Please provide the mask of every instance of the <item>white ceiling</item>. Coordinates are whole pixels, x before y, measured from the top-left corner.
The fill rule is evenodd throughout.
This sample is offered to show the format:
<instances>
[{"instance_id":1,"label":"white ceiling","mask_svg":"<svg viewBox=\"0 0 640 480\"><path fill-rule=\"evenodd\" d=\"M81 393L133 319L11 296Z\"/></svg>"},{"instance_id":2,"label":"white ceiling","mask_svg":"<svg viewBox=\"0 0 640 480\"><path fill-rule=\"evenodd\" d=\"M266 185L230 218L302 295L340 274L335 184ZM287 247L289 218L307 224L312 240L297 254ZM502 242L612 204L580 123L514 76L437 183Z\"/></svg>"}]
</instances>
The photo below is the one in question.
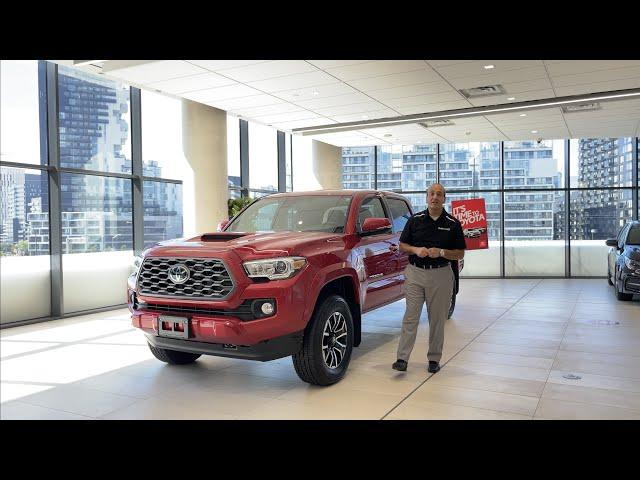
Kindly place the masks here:
<instances>
[{"instance_id":1,"label":"white ceiling","mask_svg":"<svg viewBox=\"0 0 640 480\"><path fill-rule=\"evenodd\" d=\"M607 60L336 60L113 60L102 63L102 73L106 76L143 88L185 98L225 110L232 114L286 131L297 128L524 101L640 87L640 61ZM536 138L575 138L593 136L640 136L640 100L602 102L600 111L564 114L559 107L528 112L526 118L517 113L486 116L455 120L453 125L427 129L415 124L319 135L311 137L337 146L410 143L516 140ZM502 84L508 94L468 100L457 90L493 84ZM79 67L96 72L96 66ZM73 61L55 61L69 66ZM494 65L494 69L485 69L484 65Z\"/></svg>"}]
</instances>

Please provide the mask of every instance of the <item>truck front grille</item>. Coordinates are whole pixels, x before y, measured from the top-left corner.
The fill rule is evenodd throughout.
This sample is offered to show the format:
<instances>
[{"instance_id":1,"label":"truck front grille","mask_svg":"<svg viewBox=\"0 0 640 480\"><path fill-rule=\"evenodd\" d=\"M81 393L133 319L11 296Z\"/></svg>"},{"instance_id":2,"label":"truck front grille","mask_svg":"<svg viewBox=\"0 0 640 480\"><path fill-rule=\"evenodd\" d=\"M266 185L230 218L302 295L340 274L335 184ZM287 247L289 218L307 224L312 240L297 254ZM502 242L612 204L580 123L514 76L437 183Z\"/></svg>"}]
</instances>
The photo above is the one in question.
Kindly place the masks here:
<instances>
[{"instance_id":1,"label":"truck front grille","mask_svg":"<svg viewBox=\"0 0 640 480\"><path fill-rule=\"evenodd\" d=\"M219 300L227 297L234 290L234 283L225 265L221 260L213 258L177 258L151 257L145 259L138 276L138 291L140 295L146 295L168 297L200 299ZM189 272L188 279L182 283L176 283L170 277L170 268L183 265Z\"/></svg>"}]
</instances>

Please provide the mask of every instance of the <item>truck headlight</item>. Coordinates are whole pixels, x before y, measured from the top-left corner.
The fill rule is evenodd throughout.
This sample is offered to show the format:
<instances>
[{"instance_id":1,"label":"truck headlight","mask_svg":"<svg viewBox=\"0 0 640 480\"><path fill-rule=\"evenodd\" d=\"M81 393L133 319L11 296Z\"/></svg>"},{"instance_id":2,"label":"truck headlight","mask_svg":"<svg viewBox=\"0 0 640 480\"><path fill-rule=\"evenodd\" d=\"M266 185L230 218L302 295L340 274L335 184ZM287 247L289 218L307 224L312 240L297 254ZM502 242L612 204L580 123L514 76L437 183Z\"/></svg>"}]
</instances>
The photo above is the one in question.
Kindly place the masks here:
<instances>
[{"instance_id":1,"label":"truck headlight","mask_svg":"<svg viewBox=\"0 0 640 480\"><path fill-rule=\"evenodd\" d=\"M634 271L640 269L640 262L635 261L627 257L623 257L626 265L628 269Z\"/></svg>"},{"instance_id":2,"label":"truck headlight","mask_svg":"<svg viewBox=\"0 0 640 480\"><path fill-rule=\"evenodd\" d=\"M139 255L136 255L133 260L132 265L132 274L138 275L137 274L139 271L143 261L143 256Z\"/></svg>"},{"instance_id":3,"label":"truck headlight","mask_svg":"<svg viewBox=\"0 0 640 480\"><path fill-rule=\"evenodd\" d=\"M306 263L305 257L282 257L270 259L253 261L242 263L247 274L250 278L265 277L271 280L276 280L289 278L296 274L299 270L303 268Z\"/></svg>"}]
</instances>

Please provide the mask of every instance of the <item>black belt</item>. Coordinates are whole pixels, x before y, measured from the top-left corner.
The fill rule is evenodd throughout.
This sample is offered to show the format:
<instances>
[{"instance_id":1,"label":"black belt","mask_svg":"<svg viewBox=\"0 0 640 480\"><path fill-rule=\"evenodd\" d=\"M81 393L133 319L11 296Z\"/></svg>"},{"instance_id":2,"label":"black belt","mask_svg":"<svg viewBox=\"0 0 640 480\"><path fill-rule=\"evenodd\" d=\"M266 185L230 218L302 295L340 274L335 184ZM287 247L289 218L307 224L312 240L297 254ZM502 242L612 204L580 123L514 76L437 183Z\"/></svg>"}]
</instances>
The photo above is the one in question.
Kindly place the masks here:
<instances>
[{"instance_id":1,"label":"black belt","mask_svg":"<svg viewBox=\"0 0 640 480\"><path fill-rule=\"evenodd\" d=\"M427 269L432 269L445 267L449 265L449 263L434 265L417 265L414 263L412 263L410 264L418 268Z\"/></svg>"}]
</instances>

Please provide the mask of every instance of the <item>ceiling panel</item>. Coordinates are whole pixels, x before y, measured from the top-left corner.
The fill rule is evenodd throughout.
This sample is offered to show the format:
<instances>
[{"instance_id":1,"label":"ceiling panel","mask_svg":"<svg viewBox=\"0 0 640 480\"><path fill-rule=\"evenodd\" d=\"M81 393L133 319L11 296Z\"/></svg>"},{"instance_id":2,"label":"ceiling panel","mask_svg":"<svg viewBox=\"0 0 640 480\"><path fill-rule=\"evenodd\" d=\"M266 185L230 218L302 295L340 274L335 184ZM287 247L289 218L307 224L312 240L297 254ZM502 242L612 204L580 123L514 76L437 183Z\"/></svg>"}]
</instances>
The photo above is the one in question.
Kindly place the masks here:
<instances>
[{"instance_id":1,"label":"ceiling panel","mask_svg":"<svg viewBox=\"0 0 640 480\"><path fill-rule=\"evenodd\" d=\"M444 81L436 81L423 84L419 84L372 91L367 91L367 94L376 99L381 101L385 101L390 99L394 99L410 97L415 97L421 95L435 95L447 92L449 93L457 91ZM463 95L458 94L461 99Z\"/></svg>"},{"instance_id":2,"label":"ceiling panel","mask_svg":"<svg viewBox=\"0 0 640 480\"><path fill-rule=\"evenodd\" d=\"M272 124L274 127L281 128L286 130L290 130L294 128L302 128L321 125L329 124L333 124L338 123L326 117L317 117L319 118L300 120L289 122L280 122Z\"/></svg>"},{"instance_id":3,"label":"ceiling panel","mask_svg":"<svg viewBox=\"0 0 640 480\"><path fill-rule=\"evenodd\" d=\"M640 77L623 80L614 80L589 84L568 86L566 87L555 87L555 90L558 96L578 95L592 93L636 88L640 88Z\"/></svg>"},{"instance_id":4,"label":"ceiling panel","mask_svg":"<svg viewBox=\"0 0 640 480\"><path fill-rule=\"evenodd\" d=\"M324 70L324 69L341 67L370 62L370 60L362 59L357 60L307 60L307 62L312 64L317 67Z\"/></svg>"},{"instance_id":5,"label":"ceiling panel","mask_svg":"<svg viewBox=\"0 0 640 480\"><path fill-rule=\"evenodd\" d=\"M332 84L317 86L309 88L297 88L285 91L280 91L273 94L286 101L293 102L317 99L320 96L324 98L354 93L358 93L357 90L343 83L336 83Z\"/></svg>"},{"instance_id":6,"label":"ceiling panel","mask_svg":"<svg viewBox=\"0 0 640 480\"><path fill-rule=\"evenodd\" d=\"M242 108L248 108L266 106L285 103L282 100L267 94L262 94L246 97L242 97L227 99L221 99L211 100L205 103L212 105L225 110L234 110Z\"/></svg>"},{"instance_id":7,"label":"ceiling panel","mask_svg":"<svg viewBox=\"0 0 640 480\"><path fill-rule=\"evenodd\" d=\"M359 90L367 92L372 91L432 82L441 82L442 78L432 69L428 65L424 64L423 68L406 72L379 76L348 81L349 84Z\"/></svg>"},{"instance_id":8,"label":"ceiling panel","mask_svg":"<svg viewBox=\"0 0 640 480\"><path fill-rule=\"evenodd\" d=\"M278 77L310 72L318 71L317 68L302 60L276 60L236 68L224 69L224 75L237 81L244 83L253 82Z\"/></svg>"},{"instance_id":9,"label":"ceiling panel","mask_svg":"<svg viewBox=\"0 0 640 480\"><path fill-rule=\"evenodd\" d=\"M320 86L330 84L338 84L339 81L327 73L319 71L305 73L286 76L254 82L249 82L248 85L254 88L270 93L292 90L293 89L302 89L316 86Z\"/></svg>"},{"instance_id":10,"label":"ceiling panel","mask_svg":"<svg viewBox=\"0 0 640 480\"><path fill-rule=\"evenodd\" d=\"M469 62L437 66L435 68L441 75L449 80L473 77L484 75L500 75L504 72L508 72L513 70L532 69L540 70L540 68L545 69L542 60L479 60ZM488 70L483 67L486 65L494 65L495 68Z\"/></svg>"},{"instance_id":11,"label":"ceiling panel","mask_svg":"<svg viewBox=\"0 0 640 480\"><path fill-rule=\"evenodd\" d=\"M457 89L469 88L497 84L504 84L541 79L548 79L546 71L543 66L537 66L516 70L512 70L501 72L488 71L488 73L482 73L472 76L453 78L444 78L452 84L451 85Z\"/></svg>"},{"instance_id":12,"label":"ceiling panel","mask_svg":"<svg viewBox=\"0 0 640 480\"><path fill-rule=\"evenodd\" d=\"M505 104L544 99L555 97L554 90L550 89L522 92L523 93L501 95L475 98L476 99L467 99L473 106L485 106ZM507 100L513 96L515 100ZM507 85L507 91L510 91Z\"/></svg>"},{"instance_id":13,"label":"ceiling panel","mask_svg":"<svg viewBox=\"0 0 640 480\"><path fill-rule=\"evenodd\" d=\"M175 94L190 92L200 90L213 88L230 85L236 82L214 73L206 73L157 82L147 84L149 87L160 90L164 92Z\"/></svg>"},{"instance_id":14,"label":"ceiling panel","mask_svg":"<svg viewBox=\"0 0 640 480\"><path fill-rule=\"evenodd\" d=\"M199 101L205 103L220 100L243 97L263 95L263 92L241 84L237 84L229 86L221 87L182 94L184 97L195 101Z\"/></svg>"},{"instance_id":15,"label":"ceiling panel","mask_svg":"<svg viewBox=\"0 0 640 480\"><path fill-rule=\"evenodd\" d=\"M425 113L432 113L442 111L460 109L469 108L470 104L465 100L460 100L456 101L452 101L432 104L423 104L394 108L403 115L407 115Z\"/></svg>"},{"instance_id":16,"label":"ceiling panel","mask_svg":"<svg viewBox=\"0 0 640 480\"><path fill-rule=\"evenodd\" d=\"M319 108L313 109L313 111L331 118L337 115L362 114L368 112L379 111L384 109L384 105L371 100L370 101L354 104L324 108ZM397 116L397 114L391 109L391 116Z\"/></svg>"},{"instance_id":17,"label":"ceiling panel","mask_svg":"<svg viewBox=\"0 0 640 480\"><path fill-rule=\"evenodd\" d=\"M303 109L295 105L285 102L276 104L256 107L252 106L237 108L234 110L240 114L247 117L257 117L267 115L272 115L299 111ZM244 97L248 99L252 97Z\"/></svg>"},{"instance_id":18,"label":"ceiling panel","mask_svg":"<svg viewBox=\"0 0 640 480\"><path fill-rule=\"evenodd\" d=\"M205 69L181 60L165 60L163 61L154 61L150 62L114 70L108 69L108 76L125 80L129 82L140 84L146 84L181 77L205 73L208 73Z\"/></svg>"},{"instance_id":19,"label":"ceiling panel","mask_svg":"<svg viewBox=\"0 0 640 480\"><path fill-rule=\"evenodd\" d=\"M382 60L380 61L374 61L353 65L334 68L325 68L324 70L341 80L348 82L360 79L413 71L414 70L423 70L427 64L421 60Z\"/></svg>"},{"instance_id":20,"label":"ceiling panel","mask_svg":"<svg viewBox=\"0 0 640 480\"><path fill-rule=\"evenodd\" d=\"M398 108L409 107L414 105L418 105L441 104L447 102L451 102L460 101L467 102L465 98L460 94L454 91L447 92L428 95L423 95L385 100L384 103L391 108ZM465 103L467 107L471 105Z\"/></svg>"},{"instance_id":21,"label":"ceiling panel","mask_svg":"<svg viewBox=\"0 0 640 480\"><path fill-rule=\"evenodd\" d=\"M613 69L569 75L553 76L552 80L555 87L565 87L577 85L585 85L603 82L616 81L635 79L640 83L640 66L625 68Z\"/></svg>"},{"instance_id":22,"label":"ceiling panel","mask_svg":"<svg viewBox=\"0 0 640 480\"><path fill-rule=\"evenodd\" d=\"M227 69L232 68L236 68L244 66L267 62L269 60L187 60L191 63L211 71L218 71Z\"/></svg>"},{"instance_id":23,"label":"ceiling panel","mask_svg":"<svg viewBox=\"0 0 640 480\"><path fill-rule=\"evenodd\" d=\"M263 123L272 124L279 124L285 122L289 122L303 120L315 119L322 118L322 116L312 112L305 110L300 110L300 111L277 114L268 115L255 117L256 120Z\"/></svg>"},{"instance_id":24,"label":"ceiling panel","mask_svg":"<svg viewBox=\"0 0 640 480\"><path fill-rule=\"evenodd\" d=\"M545 61L549 75L553 77L557 76L570 75L603 70L616 69L628 67L640 67L640 61L636 60L574 60L570 61Z\"/></svg>"},{"instance_id":25,"label":"ceiling panel","mask_svg":"<svg viewBox=\"0 0 640 480\"><path fill-rule=\"evenodd\" d=\"M473 60L425 60L434 68L435 68L453 65L465 63L471 63L475 61Z\"/></svg>"},{"instance_id":26,"label":"ceiling panel","mask_svg":"<svg viewBox=\"0 0 640 480\"><path fill-rule=\"evenodd\" d=\"M324 108L361 103L366 103L372 100L371 98L359 92L349 94L334 96L324 98L323 96L319 95L315 98L311 100L296 101L292 102L305 108L313 110ZM376 108L383 108L385 107L380 105Z\"/></svg>"},{"instance_id":27,"label":"ceiling panel","mask_svg":"<svg viewBox=\"0 0 640 480\"><path fill-rule=\"evenodd\" d=\"M388 109L380 109L382 110L369 111L365 113L348 114L332 115L327 115L334 120L340 123L357 121L364 120L370 120L391 117L397 116L397 114L394 110Z\"/></svg>"}]
</instances>

